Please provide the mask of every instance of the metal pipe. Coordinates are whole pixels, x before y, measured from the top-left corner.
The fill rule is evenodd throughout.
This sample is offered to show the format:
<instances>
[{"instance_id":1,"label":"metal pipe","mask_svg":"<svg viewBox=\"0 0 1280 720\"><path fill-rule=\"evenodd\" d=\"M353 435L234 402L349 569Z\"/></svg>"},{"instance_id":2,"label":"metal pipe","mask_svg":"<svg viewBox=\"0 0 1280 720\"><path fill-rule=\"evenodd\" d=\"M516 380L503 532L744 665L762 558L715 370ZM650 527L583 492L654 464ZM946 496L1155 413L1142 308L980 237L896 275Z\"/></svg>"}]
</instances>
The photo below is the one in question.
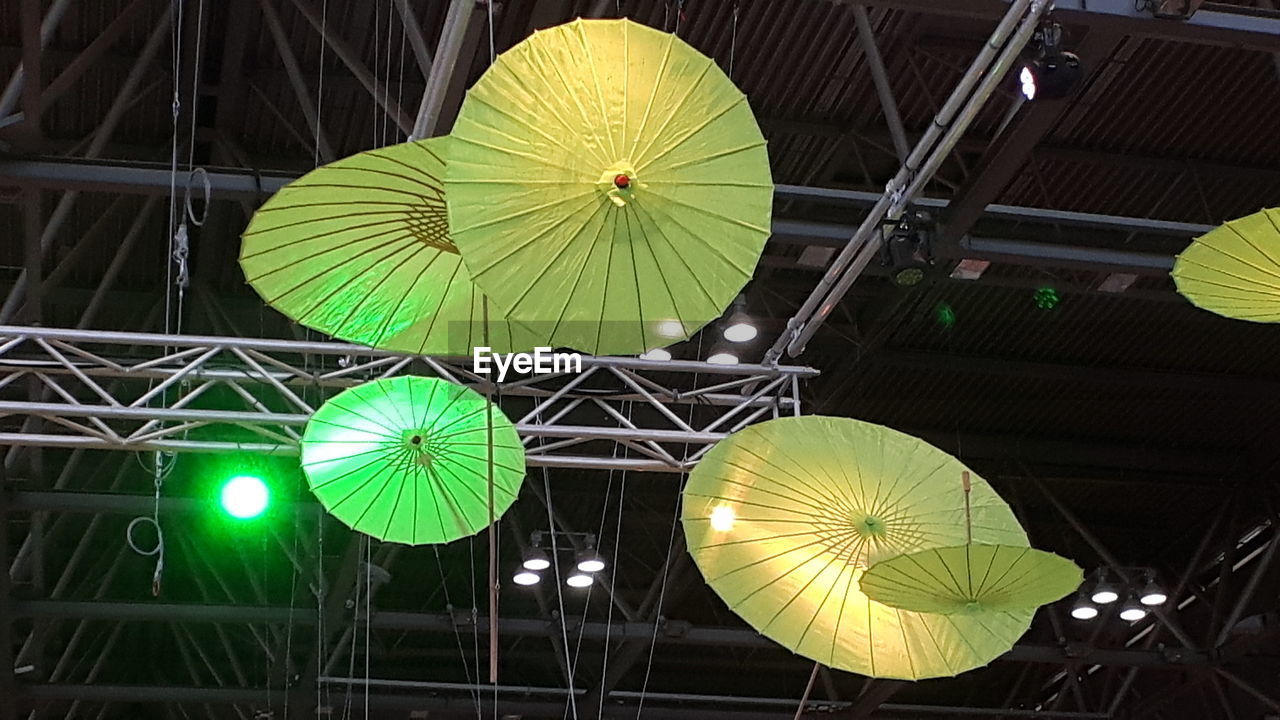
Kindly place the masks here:
<instances>
[{"instance_id":1,"label":"metal pipe","mask_svg":"<svg viewBox=\"0 0 1280 720\"><path fill-rule=\"evenodd\" d=\"M0 118L6 117L14 110L22 93L25 83L25 70L23 62L19 62L3 92L0 96ZM53 4L47 10L40 27L40 50L44 49L56 30L67 8L70 4L70 0L54 0Z\"/></svg>"},{"instance_id":2,"label":"metal pipe","mask_svg":"<svg viewBox=\"0 0 1280 720\"><path fill-rule=\"evenodd\" d=\"M406 33L412 51L424 80L430 77L433 60L432 54L422 34L422 26L408 0L395 0L395 5Z\"/></svg>"},{"instance_id":3,"label":"metal pipe","mask_svg":"<svg viewBox=\"0 0 1280 720\"><path fill-rule=\"evenodd\" d=\"M899 162L905 162L910 152L910 147L892 90L881 54L875 39L874 31L866 9L860 5L854 5L853 10L859 38L891 137Z\"/></svg>"},{"instance_id":4,"label":"metal pipe","mask_svg":"<svg viewBox=\"0 0 1280 720\"><path fill-rule=\"evenodd\" d=\"M811 321L828 297L828 291L840 281L875 233L880 230L880 223L913 176L917 167L933 149L936 142L970 95L984 72L991 64L1021 18L1033 8L1043 9L1044 0L1020 0L1014 0L988 42L974 59L968 70L938 113L931 125L843 249L798 311L788 322L788 329L766 353L765 364L775 361L786 351L795 356L816 330Z\"/></svg>"},{"instance_id":5,"label":"metal pipe","mask_svg":"<svg viewBox=\"0 0 1280 720\"><path fill-rule=\"evenodd\" d=\"M883 241L883 223L885 219L895 222L932 177L986 102L1034 32L1040 17L1049 4L1048 0L1031 0L1030 7L1011 36L1002 37L998 28L979 55L1000 53L993 62L988 61L986 69L974 75L972 66L913 153L886 190L889 207L882 214L873 209L855 235L859 249L856 257L829 288L809 315L799 311L793 319L801 322L785 348L792 357L798 356L879 249ZM927 141L938 134L943 135L922 162L916 156ZM963 107L958 113L948 110L963 88L966 94ZM1006 20L1014 16L1012 6ZM775 347L783 343L781 337Z\"/></svg>"},{"instance_id":6,"label":"metal pipe","mask_svg":"<svg viewBox=\"0 0 1280 720\"><path fill-rule=\"evenodd\" d=\"M102 122L85 152L85 158L96 158L101 154L132 101L137 89L146 73L153 67L152 62L163 40L167 37L172 6L168 5L139 55ZM40 253L47 252L57 234L69 216L79 193L75 191L68 191L63 195L46 224L40 240ZM27 289L28 279L26 270L20 272L0 309L0 324L12 318Z\"/></svg>"},{"instance_id":7,"label":"metal pipe","mask_svg":"<svg viewBox=\"0 0 1280 720\"><path fill-rule=\"evenodd\" d=\"M320 159L326 163L333 161L336 157L321 124L316 103L312 98L302 73L301 69L274 5L270 0L258 0L265 23L272 38L299 106L317 142Z\"/></svg>"},{"instance_id":8,"label":"metal pipe","mask_svg":"<svg viewBox=\"0 0 1280 720\"><path fill-rule=\"evenodd\" d=\"M440 114L450 82L453 78L476 2L475 0L452 0L449 7L436 56L432 65L409 138L410 141L419 140L435 135Z\"/></svg>"},{"instance_id":9,"label":"metal pipe","mask_svg":"<svg viewBox=\"0 0 1280 720\"><path fill-rule=\"evenodd\" d=\"M1225 644L1244 611L1253 598L1264 575L1273 570L1273 561L1280 546L1280 523L1275 523L1274 535L1260 561L1241 592L1232 610L1223 623L1214 643L1214 647L1220 648Z\"/></svg>"}]
</instances>

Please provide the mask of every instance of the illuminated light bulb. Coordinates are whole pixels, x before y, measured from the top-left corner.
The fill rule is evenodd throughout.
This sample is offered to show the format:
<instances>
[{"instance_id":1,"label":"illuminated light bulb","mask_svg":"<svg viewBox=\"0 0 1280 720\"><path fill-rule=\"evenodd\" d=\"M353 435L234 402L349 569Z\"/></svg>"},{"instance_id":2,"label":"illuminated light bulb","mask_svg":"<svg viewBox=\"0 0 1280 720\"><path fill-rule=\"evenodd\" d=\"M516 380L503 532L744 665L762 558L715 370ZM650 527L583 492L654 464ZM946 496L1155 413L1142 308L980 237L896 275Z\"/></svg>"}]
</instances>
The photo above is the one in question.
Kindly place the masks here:
<instances>
[{"instance_id":1,"label":"illuminated light bulb","mask_svg":"<svg viewBox=\"0 0 1280 720\"><path fill-rule=\"evenodd\" d=\"M654 348L640 355L640 359L660 361L667 361L671 359L672 355L666 348Z\"/></svg>"},{"instance_id":2,"label":"illuminated light bulb","mask_svg":"<svg viewBox=\"0 0 1280 720\"><path fill-rule=\"evenodd\" d=\"M514 575L513 580L516 584L524 586L529 586L539 583L541 578L538 573L526 570L521 570Z\"/></svg>"},{"instance_id":3,"label":"illuminated light bulb","mask_svg":"<svg viewBox=\"0 0 1280 720\"><path fill-rule=\"evenodd\" d=\"M713 509L710 515L710 524L713 529L720 532L726 532L732 529L736 518L734 510L728 506L721 505Z\"/></svg>"},{"instance_id":4,"label":"illuminated light bulb","mask_svg":"<svg viewBox=\"0 0 1280 720\"><path fill-rule=\"evenodd\" d=\"M266 485L261 478L250 476L239 476L231 479L223 487L221 493L221 503L224 510L231 516L241 519L249 519L261 515L266 509L269 502L269 493Z\"/></svg>"},{"instance_id":5,"label":"illuminated light bulb","mask_svg":"<svg viewBox=\"0 0 1280 720\"><path fill-rule=\"evenodd\" d=\"M757 328L751 323L744 321L738 321L726 327L723 333L724 338L730 342L741 343L748 342L756 338L758 334Z\"/></svg>"},{"instance_id":6,"label":"illuminated light bulb","mask_svg":"<svg viewBox=\"0 0 1280 720\"><path fill-rule=\"evenodd\" d=\"M710 364L727 365L733 365L738 364L739 361L737 356L728 352L721 351L714 354L707 358L707 362Z\"/></svg>"},{"instance_id":7,"label":"illuminated light bulb","mask_svg":"<svg viewBox=\"0 0 1280 720\"><path fill-rule=\"evenodd\" d=\"M567 577L565 583L571 587L578 588L583 588L588 587L593 584L593 579L591 575L584 572L577 572Z\"/></svg>"}]
</instances>

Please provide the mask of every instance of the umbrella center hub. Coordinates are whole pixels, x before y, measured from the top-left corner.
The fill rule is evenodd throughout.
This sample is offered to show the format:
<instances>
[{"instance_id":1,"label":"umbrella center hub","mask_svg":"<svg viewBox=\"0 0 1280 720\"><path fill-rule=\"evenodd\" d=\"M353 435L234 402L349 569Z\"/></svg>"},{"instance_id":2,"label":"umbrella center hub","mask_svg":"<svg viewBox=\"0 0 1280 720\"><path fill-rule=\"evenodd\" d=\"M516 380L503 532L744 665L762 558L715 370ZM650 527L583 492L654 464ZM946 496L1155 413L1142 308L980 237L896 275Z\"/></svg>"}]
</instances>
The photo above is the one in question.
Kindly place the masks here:
<instances>
[{"instance_id":1,"label":"umbrella center hub","mask_svg":"<svg viewBox=\"0 0 1280 720\"><path fill-rule=\"evenodd\" d=\"M635 170L630 162L622 161L604 169L597 184L606 197L618 207L624 207L633 200L633 192L640 184L637 179Z\"/></svg>"},{"instance_id":2,"label":"umbrella center hub","mask_svg":"<svg viewBox=\"0 0 1280 720\"><path fill-rule=\"evenodd\" d=\"M873 515L868 515L854 520L854 529L861 537L881 537L885 535L887 531L886 523L881 519Z\"/></svg>"},{"instance_id":3,"label":"umbrella center hub","mask_svg":"<svg viewBox=\"0 0 1280 720\"><path fill-rule=\"evenodd\" d=\"M425 198L423 203L412 205L404 216L404 221L413 238L427 246L443 252L459 254L457 248L449 237L446 211L443 202L430 198Z\"/></svg>"},{"instance_id":4,"label":"umbrella center hub","mask_svg":"<svg viewBox=\"0 0 1280 720\"><path fill-rule=\"evenodd\" d=\"M424 467L430 467L434 460L432 453L428 450L428 439L426 433L420 430L411 430L404 435L404 446L410 452L413 457L413 462Z\"/></svg>"}]
</instances>

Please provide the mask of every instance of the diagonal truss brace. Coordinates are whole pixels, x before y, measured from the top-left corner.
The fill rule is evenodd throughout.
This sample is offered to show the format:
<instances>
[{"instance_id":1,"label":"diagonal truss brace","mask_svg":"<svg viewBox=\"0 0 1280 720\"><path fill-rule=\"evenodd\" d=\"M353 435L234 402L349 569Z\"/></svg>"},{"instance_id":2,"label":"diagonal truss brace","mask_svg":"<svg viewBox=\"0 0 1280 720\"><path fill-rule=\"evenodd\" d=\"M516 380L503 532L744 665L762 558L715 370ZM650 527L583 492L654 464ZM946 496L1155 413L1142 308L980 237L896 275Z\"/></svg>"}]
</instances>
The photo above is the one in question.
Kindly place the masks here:
<instances>
[{"instance_id":1,"label":"diagonal truss brace","mask_svg":"<svg viewBox=\"0 0 1280 720\"><path fill-rule=\"evenodd\" d=\"M723 366L691 361L651 361L632 358L582 356L581 371L531 375L500 384L472 371L470 360L406 356L349 344L0 326L0 445L184 452L249 452L295 456L302 430L316 406L339 391L374 379L406 374L440 377L490 395L516 423L532 466L687 472L717 440L754 422L800 412L800 383L818 372L806 367L746 365ZM45 420L47 432L22 433L12 418ZM44 392L42 400L32 400L28 389L33 380Z\"/></svg>"}]
</instances>

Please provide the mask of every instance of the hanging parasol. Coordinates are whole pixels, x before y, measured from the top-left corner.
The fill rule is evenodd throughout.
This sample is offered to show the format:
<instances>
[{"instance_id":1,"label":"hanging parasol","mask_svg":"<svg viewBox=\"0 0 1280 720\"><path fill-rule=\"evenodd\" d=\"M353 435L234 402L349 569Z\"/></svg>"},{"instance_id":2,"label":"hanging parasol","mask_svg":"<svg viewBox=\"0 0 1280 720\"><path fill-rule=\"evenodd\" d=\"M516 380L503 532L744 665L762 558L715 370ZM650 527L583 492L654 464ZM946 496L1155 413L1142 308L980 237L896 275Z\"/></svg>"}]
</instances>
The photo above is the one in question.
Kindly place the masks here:
<instances>
[{"instance_id":1,"label":"hanging parasol","mask_svg":"<svg viewBox=\"0 0 1280 720\"><path fill-rule=\"evenodd\" d=\"M968 505L972 481L967 471L961 474L966 501L965 526L967 530L965 545L928 549L883 560L871 566L860 579L860 588L872 600L892 607L919 612L950 614L990 611L1023 610L1054 602L1075 591L1083 580L1081 568L1065 558L1025 546L973 544Z\"/></svg>"},{"instance_id":2,"label":"hanging parasol","mask_svg":"<svg viewBox=\"0 0 1280 720\"><path fill-rule=\"evenodd\" d=\"M1193 241L1177 258L1172 273L1178 291L1199 307L1230 318L1258 322L1280 322L1280 208L1273 208L1231 221Z\"/></svg>"},{"instance_id":3,"label":"hanging parasol","mask_svg":"<svg viewBox=\"0 0 1280 720\"><path fill-rule=\"evenodd\" d=\"M965 469L961 462L917 439L877 425L849 419L811 416L772 420L743 430L718 443L694 469L685 488L682 518L689 547L704 576L727 605L761 633L797 653L828 666L875 677L913 679L954 675L986 664L1008 650L1028 628L1034 611L982 611L953 616L902 611L870 600L859 587L866 566L904 553L965 543L965 495L956 479ZM1028 541L1010 509L983 480L972 482L972 529L975 542L1026 547Z\"/></svg>"},{"instance_id":4,"label":"hanging parasol","mask_svg":"<svg viewBox=\"0 0 1280 720\"><path fill-rule=\"evenodd\" d=\"M352 528L381 540L414 545L447 542L477 533L490 524L489 485L492 462L493 517L500 517L514 502L523 479L525 463L523 447L513 425L500 410L475 391L443 380L406 376L374 381L345 390L324 404L311 418L302 437L302 467L312 490L327 511Z\"/></svg>"},{"instance_id":5,"label":"hanging parasol","mask_svg":"<svg viewBox=\"0 0 1280 720\"><path fill-rule=\"evenodd\" d=\"M413 354L469 356L474 346L487 345L501 352L527 351L542 343L525 329L509 324L474 286L448 233L441 177L444 172L449 139L442 137L363 152L313 170L276 193L255 214L243 236L240 262L247 280L268 303L295 321L347 341Z\"/></svg>"},{"instance_id":6,"label":"hanging parasol","mask_svg":"<svg viewBox=\"0 0 1280 720\"><path fill-rule=\"evenodd\" d=\"M501 56L469 92L452 133L456 146L445 177L451 233L473 278L508 318L529 325L552 344L599 354L636 354L686 338L722 313L752 275L769 233L773 190L765 144L745 97L713 62L676 37L626 20L580 20L536 33Z\"/></svg>"}]
</instances>

